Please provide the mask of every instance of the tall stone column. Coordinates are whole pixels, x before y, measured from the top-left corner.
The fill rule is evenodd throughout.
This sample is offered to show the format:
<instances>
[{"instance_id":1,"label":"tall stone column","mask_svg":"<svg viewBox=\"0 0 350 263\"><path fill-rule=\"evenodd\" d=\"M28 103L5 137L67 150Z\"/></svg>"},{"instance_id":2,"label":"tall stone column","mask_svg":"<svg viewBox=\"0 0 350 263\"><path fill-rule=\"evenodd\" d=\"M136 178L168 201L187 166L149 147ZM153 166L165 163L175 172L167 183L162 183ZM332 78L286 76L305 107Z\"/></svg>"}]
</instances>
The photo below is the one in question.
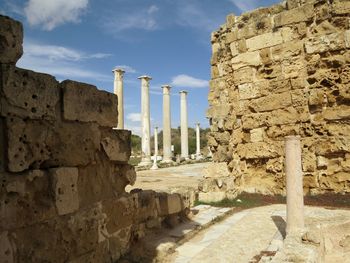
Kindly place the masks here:
<instances>
[{"instance_id":1,"label":"tall stone column","mask_svg":"<svg viewBox=\"0 0 350 263\"><path fill-rule=\"evenodd\" d=\"M187 159L188 159L189 154L188 153L188 122L187 103L187 91L180 91L180 111L181 131L181 157Z\"/></svg>"},{"instance_id":2,"label":"tall stone column","mask_svg":"<svg viewBox=\"0 0 350 263\"><path fill-rule=\"evenodd\" d=\"M142 142L142 158L140 163L139 166L147 166L152 164L151 159L150 133L150 115L149 92L149 82L152 78L148 76L139 76L141 77L137 78L141 80L141 120Z\"/></svg>"},{"instance_id":3,"label":"tall stone column","mask_svg":"<svg viewBox=\"0 0 350 263\"><path fill-rule=\"evenodd\" d=\"M304 212L303 189L303 180L301 159L301 155L300 136L285 136L285 164L286 180L287 202L287 228L286 230L287 234L297 234L302 232L304 228Z\"/></svg>"},{"instance_id":4,"label":"tall stone column","mask_svg":"<svg viewBox=\"0 0 350 263\"><path fill-rule=\"evenodd\" d=\"M123 93L123 75L125 72L123 69L117 68L112 71L113 73L114 71L114 95L115 93L118 97L118 120L117 129L124 129L124 112Z\"/></svg>"},{"instance_id":5,"label":"tall stone column","mask_svg":"<svg viewBox=\"0 0 350 263\"><path fill-rule=\"evenodd\" d=\"M158 127L155 127L154 130L154 154L153 167L152 165L151 169L154 170L158 169L157 163L158 151Z\"/></svg>"},{"instance_id":6,"label":"tall stone column","mask_svg":"<svg viewBox=\"0 0 350 263\"><path fill-rule=\"evenodd\" d=\"M170 92L171 86L167 85L163 85L162 87L163 91L163 158L162 162L167 163L172 162L171 141L171 122L170 101Z\"/></svg>"},{"instance_id":7,"label":"tall stone column","mask_svg":"<svg viewBox=\"0 0 350 263\"><path fill-rule=\"evenodd\" d=\"M196 123L196 159L198 160L202 158L200 150L200 123Z\"/></svg>"}]
</instances>

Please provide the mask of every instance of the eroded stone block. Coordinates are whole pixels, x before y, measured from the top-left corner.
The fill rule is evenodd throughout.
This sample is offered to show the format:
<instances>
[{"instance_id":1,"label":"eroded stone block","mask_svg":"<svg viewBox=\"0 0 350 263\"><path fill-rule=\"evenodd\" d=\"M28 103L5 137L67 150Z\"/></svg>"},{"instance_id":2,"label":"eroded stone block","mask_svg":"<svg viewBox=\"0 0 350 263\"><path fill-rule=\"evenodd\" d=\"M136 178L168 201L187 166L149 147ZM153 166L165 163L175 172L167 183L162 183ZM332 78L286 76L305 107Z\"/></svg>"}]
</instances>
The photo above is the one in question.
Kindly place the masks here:
<instances>
[{"instance_id":1,"label":"eroded stone block","mask_svg":"<svg viewBox=\"0 0 350 263\"><path fill-rule=\"evenodd\" d=\"M297 8L292 9L288 11L282 12L278 14L274 17L274 22L276 27L279 27L290 24L302 22L310 20L314 14L314 9L313 4L306 4L308 5L304 5Z\"/></svg>"},{"instance_id":2,"label":"eroded stone block","mask_svg":"<svg viewBox=\"0 0 350 263\"><path fill-rule=\"evenodd\" d=\"M5 119L8 130L7 134L8 146L7 154L8 158L8 169L12 172L18 172L23 171L29 168L34 168L58 166L73 166L86 165L90 163L94 160L96 151L100 149L100 133L97 124L89 123L52 123L40 121L28 120L24 120L13 117Z\"/></svg>"},{"instance_id":3,"label":"eroded stone block","mask_svg":"<svg viewBox=\"0 0 350 263\"><path fill-rule=\"evenodd\" d=\"M59 104L59 90L58 83L55 78L49 75L13 67L9 67L5 70L3 65L2 67L2 86L4 97L1 98L2 108L0 109L0 113L2 116L15 115L23 118L38 119L54 120L58 118L59 110L57 107Z\"/></svg>"},{"instance_id":4,"label":"eroded stone block","mask_svg":"<svg viewBox=\"0 0 350 263\"><path fill-rule=\"evenodd\" d=\"M0 257L3 263L14 263L15 261L15 249L13 244L14 243L10 241L9 237L9 233L6 231L0 233Z\"/></svg>"},{"instance_id":5,"label":"eroded stone block","mask_svg":"<svg viewBox=\"0 0 350 263\"><path fill-rule=\"evenodd\" d=\"M62 168L49 169L52 184L52 188L55 198L55 204L59 215L63 215L71 213L76 211L79 207L79 202L77 185L78 179L78 168L72 167L66 167Z\"/></svg>"},{"instance_id":6,"label":"eroded stone block","mask_svg":"<svg viewBox=\"0 0 350 263\"><path fill-rule=\"evenodd\" d=\"M131 154L131 131L125 130L108 129L108 130L103 131L102 136L101 143L102 147L110 160L112 161L123 162L128 162L129 159Z\"/></svg>"},{"instance_id":7,"label":"eroded stone block","mask_svg":"<svg viewBox=\"0 0 350 263\"><path fill-rule=\"evenodd\" d=\"M250 159L269 158L275 158L281 156L283 153L283 147L282 142L266 143L268 142L255 142L257 143L253 143L239 144L237 147L237 152L240 157L246 159Z\"/></svg>"},{"instance_id":8,"label":"eroded stone block","mask_svg":"<svg viewBox=\"0 0 350 263\"><path fill-rule=\"evenodd\" d=\"M224 177L228 177L230 174L228 170L227 164L226 162L222 162L218 163L214 162L207 166L208 167L204 170L204 174L203 177L206 178L213 178Z\"/></svg>"},{"instance_id":9,"label":"eroded stone block","mask_svg":"<svg viewBox=\"0 0 350 263\"><path fill-rule=\"evenodd\" d=\"M105 91L99 90L94 86L87 84L68 80L61 83L61 86L63 90L63 114L65 119L68 120L86 122L97 122L100 126L117 127L118 113L117 109L118 101L117 96L111 93Z\"/></svg>"},{"instance_id":10,"label":"eroded stone block","mask_svg":"<svg viewBox=\"0 0 350 263\"><path fill-rule=\"evenodd\" d=\"M273 33L267 33L260 35L256 36L246 40L246 44L247 48L249 51L253 51L261 49L278 45L283 43L283 39L281 33L282 32L275 32Z\"/></svg>"},{"instance_id":11,"label":"eroded stone block","mask_svg":"<svg viewBox=\"0 0 350 263\"><path fill-rule=\"evenodd\" d=\"M253 109L254 109L255 112L259 112L270 111L283 108L286 108L292 105L291 96L290 92L283 92L285 93L273 94L260 98L255 99L251 101L249 107Z\"/></svg>"},{"instance_id":12,"label":"eroded stone block","mask_svg":"<svg viewBox=\"0 0 350 263\"><path fill-rule=\"evenodd\" d=\"M22 44L23 40L23 28L21 23L10 18L6 16L0 15L0 63L11 63L15 64L20 57L22 56L23 52Z\"/></svg>"},{"instance_id":13,"label":"eroded stone block","mask_svg":"<svg viewBox=\"0 0 350 263\"><path fill-rule=\"evenodd\" d=\"M317 36L309 39L305 42L305 49L308 54L319 53L321 53L329 51L333 51L346 48L345 47L345 43L344 34L342 33L333 33L333 34Z\"/></svg>"}]
</instances>

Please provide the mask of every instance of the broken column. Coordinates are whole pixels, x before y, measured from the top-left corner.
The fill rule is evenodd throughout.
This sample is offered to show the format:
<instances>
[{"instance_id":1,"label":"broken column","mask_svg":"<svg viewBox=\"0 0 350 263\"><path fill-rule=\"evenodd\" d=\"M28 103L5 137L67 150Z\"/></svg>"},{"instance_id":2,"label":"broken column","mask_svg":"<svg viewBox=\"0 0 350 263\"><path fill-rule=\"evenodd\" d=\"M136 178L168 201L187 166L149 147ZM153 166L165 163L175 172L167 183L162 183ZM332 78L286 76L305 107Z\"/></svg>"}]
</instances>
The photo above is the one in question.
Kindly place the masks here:
<instances>
[{"instance_id":1,"label":"broken column","mask_svg":"<svg viewBox=\"0 0 350 263\"><path fill-rule=\"evenodd\" d=\"M158 151L158 127L155 127L154 130L154 154L153 167L152 165L151 169L154 170L158 169L157 163Z\"/></svg>"},{"instance_id":2,"label":"broken column","mask_svg":"<svg viewBox=\"0 0 350 263\"><path fill-rule=\"evenodd\" d=\"M124 129L124 112L123 93L123 75L125 72L124 70L120 68L117 68L112 71L113 73L114 71L114 95L115 93L118 97L118 120L117 129Z\"/></svg>"},{"instance_id":3,"label":"broken column","mask_svg":"<svg viewBox=\"0 0 350 263\"><path fill-rule=\"evenodd\" d=\"M187 159L188 159L188 124L187 105L187 91L180 91L180 109L181 113L180 117L181 127L181 157Z\"/></svg>"},{"instance_id":4,"label":"broken column","mask_svg":"<svg viewBox=\"0 0 350 263\"><path fill-rule=\"evenodd\" d=\"M202 158L200 150L200 123L196 123L196 159L198 160Z\"/></svg>"},{"instance_id":5,"label":"broken column","mask_svg":"<svg viewBox=\"0 0 350 263\"><path fill-rule=\"evenodd\" d=\"M287 202L287 228L286 230L287 234L300 233L304 228L304 212L303 189L303 180L301 160L301 155L300 136L285 136L285 164L286 180Z\"/></svg>"},{"instance_id":6,"label":"broken column","mask_svg":"<svg viewBox=\"0 0 350 263\"><path fill-rule=\"evenodd\" d=\"M152 78L148 76L139 76L141 77L137 78L141 80L141 120L142 142L142 146L141 161L138 166L147 166L152 164L151 160L150 135L150 115L149 92L149 82Z\"/></svg>"},{"instance_id":7,"label":"broken column","mask_svg":"<svg viewBox=\"0 0 350 263\"><path fill-rule=\"evenodd\" d=\"M163 91L163 158L162 162L163 162L167 163L172 162L171 141L171 123L170 102L170 90L171 86L167 85L163 85L162 87Z\"/></svg>"}]
</instances>

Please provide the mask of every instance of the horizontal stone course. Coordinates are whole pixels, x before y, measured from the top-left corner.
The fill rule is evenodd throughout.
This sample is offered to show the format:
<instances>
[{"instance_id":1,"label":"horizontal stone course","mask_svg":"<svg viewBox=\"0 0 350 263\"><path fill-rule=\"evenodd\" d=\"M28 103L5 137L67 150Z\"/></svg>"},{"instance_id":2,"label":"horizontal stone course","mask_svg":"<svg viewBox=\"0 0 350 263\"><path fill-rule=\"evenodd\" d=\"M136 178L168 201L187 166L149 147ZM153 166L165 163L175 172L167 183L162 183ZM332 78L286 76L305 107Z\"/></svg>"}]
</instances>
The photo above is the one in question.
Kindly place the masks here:
<instances>
[{"instance_id":1,"label":"horizontal stone course","mask_svg":"<svg viewBox=\"0 0 350 263\"><path fill-rule=\"evenodd\" d=\"M86 122L97 122L100 126L117 127L118 115L117 107L118 101L116 95L103 91L99 90L94 86L87 84L68 80L62 82L61 86L63 90L63 115L66 120Z\"/></svg>"}]
</instances>

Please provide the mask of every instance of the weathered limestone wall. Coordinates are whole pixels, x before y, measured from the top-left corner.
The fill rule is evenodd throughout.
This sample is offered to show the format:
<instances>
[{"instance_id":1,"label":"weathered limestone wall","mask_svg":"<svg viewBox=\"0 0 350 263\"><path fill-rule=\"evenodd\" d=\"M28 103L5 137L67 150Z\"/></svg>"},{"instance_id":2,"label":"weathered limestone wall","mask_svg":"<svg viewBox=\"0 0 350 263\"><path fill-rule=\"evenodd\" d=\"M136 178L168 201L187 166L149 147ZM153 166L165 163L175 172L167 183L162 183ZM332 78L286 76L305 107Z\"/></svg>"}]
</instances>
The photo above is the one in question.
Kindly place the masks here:
<instances>
[{"instance_id":1,"label":"weathered limestone wall","mask_svg":"<svg viewBox=\"0 0 350 263\"><path fill-rule=\"evenodd\" d=\"M87 84L67 80L60 83L52 76L18 68L14 65L22 54L22 24L7 17L0 16L0 181L0 262L115 262L122 254L126 253L131 243L144 235L147 228L159 227L163 220L184 211L185 206L180 196L176 194L171 195L156 193L152 191L137 191L130 194L125 192L125 186L135 182L136 175L133 167L128 164L131 151L130 140L130 131L111 129L117 126L117 96Z\"/></svg>"},{"instance_id":2,"label":"weathered limestone wall","mask_svg":"<svg viewBox=\"0 0 350 263\"><path fill-rule=\"evenodd\" d=\"M208 113L211 125L211 132L208 138L215 162L223 162L227 164L231 176L224 178L222 184L226 192L232 189L266 193L283 193L285 186L283 167L283 138L288 135L300 135L302 139L302 161L305 191L315 193L328 191L343 192L350 192L350 48L350 1L335 0L331 1L313 0L289 0L283 3L267 8L258 9L240 16L229 15L224 25L217 31L212 33L212 48L210 93L208 97L210 106ZM204 188L213 188L209 191L221 191L217 179L211 178Z\"/></svg>"}]
</instances>

